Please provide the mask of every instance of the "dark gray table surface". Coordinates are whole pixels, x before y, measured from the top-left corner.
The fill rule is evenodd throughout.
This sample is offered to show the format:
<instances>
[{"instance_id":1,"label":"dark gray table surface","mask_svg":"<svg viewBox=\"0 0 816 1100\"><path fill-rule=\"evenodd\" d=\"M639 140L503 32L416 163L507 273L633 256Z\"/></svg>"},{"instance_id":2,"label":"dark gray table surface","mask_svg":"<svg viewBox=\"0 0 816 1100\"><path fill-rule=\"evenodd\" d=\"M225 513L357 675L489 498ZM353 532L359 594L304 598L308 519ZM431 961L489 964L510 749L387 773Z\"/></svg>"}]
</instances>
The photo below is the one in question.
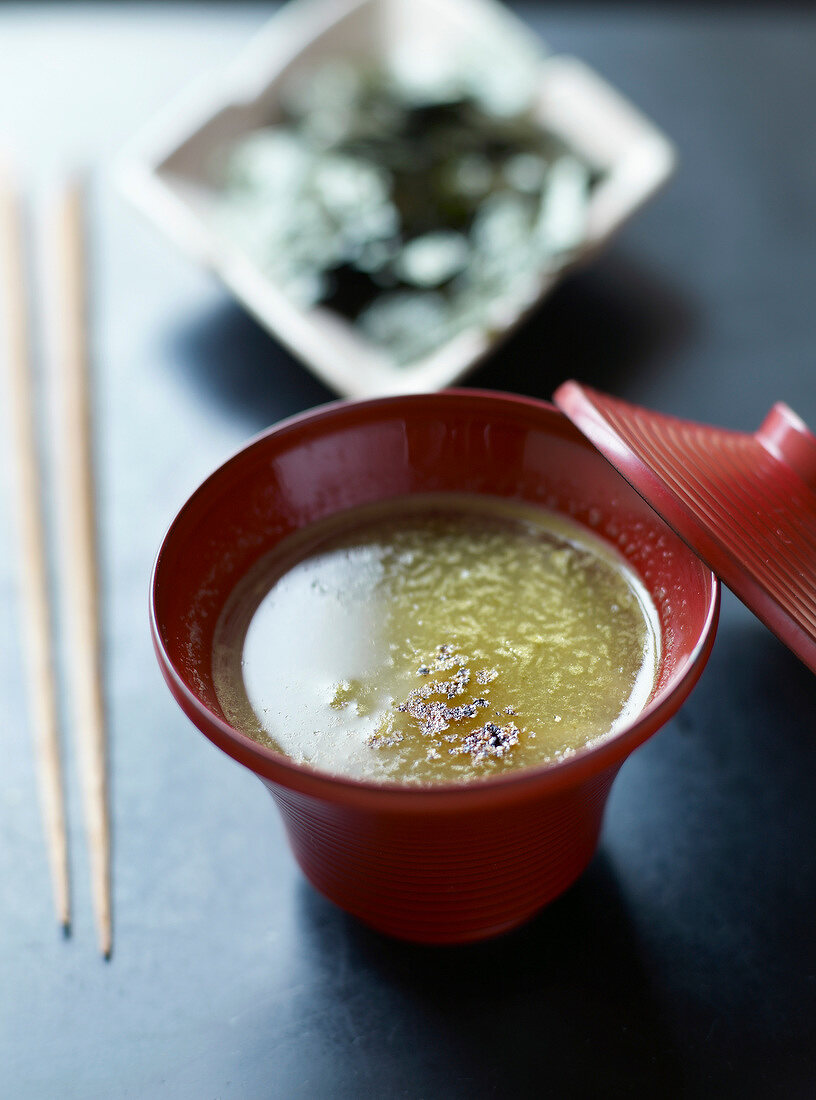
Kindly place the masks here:
<instances>
[{"instance_id":1,"label":"dark gray table surface","mask_svg":"<svg viewBox=\"0 0 816 1100\"><path fill-rule=\"evenodd\" d=\"M97 438L115 853L115 952L109 965L96 955L72 731L66 730L75 919L72 939L62 941L53 917L23 692L14 542L9 531L13 462L4 440L0 509L0 689L3 705L0 781L0 1095L7 1097L250 1097L725 1096L810 1097L816 1086L816 679L727 592L714 654L700 684L678 716L626 764L612 794L599 854L579 883L524 930L491 944L460 950L420 950L373 935L313 892L297 871L270 799L259 783L199 736L175 707L155 667L147 627L147 588L152 559L167 522L200 479L257 429L331 397L200 272L182 259L118 199L108 173L114 155L136 128L190 79L230 58L269 12L263 6L38 6L0 6L0 150L45 194L53 172L70 161L91 162L95 170L93 315ZM681 160L677 177L593 267L568 281L527 326L470 380L475 385L546 396L570 375L671 412L753 431L775 399L784 399L813 424L816 414L816 16L808 11L578 6L519 8L557 50L579 54L633 99L676 140Z\"/></svg>"}]
</instances>

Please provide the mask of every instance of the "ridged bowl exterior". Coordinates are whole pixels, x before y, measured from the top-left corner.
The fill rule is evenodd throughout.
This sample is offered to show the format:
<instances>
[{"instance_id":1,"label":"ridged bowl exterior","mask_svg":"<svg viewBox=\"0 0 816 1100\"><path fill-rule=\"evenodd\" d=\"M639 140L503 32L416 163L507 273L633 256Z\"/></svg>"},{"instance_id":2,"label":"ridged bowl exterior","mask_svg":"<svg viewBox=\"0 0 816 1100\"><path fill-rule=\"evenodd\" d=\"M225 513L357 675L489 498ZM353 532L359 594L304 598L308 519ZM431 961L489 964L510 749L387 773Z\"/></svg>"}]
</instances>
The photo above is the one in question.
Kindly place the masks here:
<instances>
[{"instance_id":1,"label":"ridged bowl exterior","mask_svg":"<svg viewBox=\"0 0 816 1100\"><path fill-rule=\"evenodd\" d=\"M611 768L558 795L505 806L419 815L415 812L371 814L313 798L265 781L283 817L295 857L307 878L322 894L378 931L413 942L430 944L463 943L494 936L520 925L564 891L584 871L597 846L605 804L617 768Z\"/></svg>"},{"instance_id":2,"label":"ridged bowl exterior","mask_svg":"<svg viewBox=\"0 0 816 1100\"><path fill-rule=\"evenodd\" d=\"M720 596L716 578L567 420L550 405L526 398L473 391L446 392L326 406L270 429L229 460L194 493L168 530L154 569L151 610L154 645L165 680L185 713L214 744L259 776L271 792L284 819L293 851L306 876L323 894L376 929L401 938L426 943L461 943L489 937L522 923L560 893L583 871L595 851L609 788L623 761L676 711L700 675L713 643ZM652 594L660 623L662 650L655 689L647 707L625 729L553 765L523 769L465 785L417 787L373 784L318 772L256 743L226 722L211 679L214 626L232 589L259 557L296 529L344 509L410 493L464 492L511 498L560 512L589 527L619 550Z\"/></svg>"}]
</instances>

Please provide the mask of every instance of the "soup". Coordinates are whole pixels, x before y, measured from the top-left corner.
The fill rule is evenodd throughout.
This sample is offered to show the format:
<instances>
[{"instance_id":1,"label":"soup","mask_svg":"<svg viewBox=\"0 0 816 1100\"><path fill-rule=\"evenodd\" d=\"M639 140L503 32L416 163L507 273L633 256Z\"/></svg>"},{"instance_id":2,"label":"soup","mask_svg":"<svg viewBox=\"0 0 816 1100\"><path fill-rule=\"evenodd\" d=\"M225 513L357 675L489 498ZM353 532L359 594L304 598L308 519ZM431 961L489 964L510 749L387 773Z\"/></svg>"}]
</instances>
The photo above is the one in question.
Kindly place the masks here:
<instances>
[{"instance_id":1,"label":"soup","mask_svg":"<svg viewBox=\"0 0 816 1100\"><path fill-rule=\"evenodd\" d=\"M318 770L369 781L408 784L468 783L516 769L557 762L618 730L643 708L653 689L660 654L657 614L644 587L624 560L598 537L561 516L515 502L475 495L409 496L337 514L289 537L254 566L229 597L214 634L213 679L227 721L260 743Z\"/></svg>"}]
</instances>

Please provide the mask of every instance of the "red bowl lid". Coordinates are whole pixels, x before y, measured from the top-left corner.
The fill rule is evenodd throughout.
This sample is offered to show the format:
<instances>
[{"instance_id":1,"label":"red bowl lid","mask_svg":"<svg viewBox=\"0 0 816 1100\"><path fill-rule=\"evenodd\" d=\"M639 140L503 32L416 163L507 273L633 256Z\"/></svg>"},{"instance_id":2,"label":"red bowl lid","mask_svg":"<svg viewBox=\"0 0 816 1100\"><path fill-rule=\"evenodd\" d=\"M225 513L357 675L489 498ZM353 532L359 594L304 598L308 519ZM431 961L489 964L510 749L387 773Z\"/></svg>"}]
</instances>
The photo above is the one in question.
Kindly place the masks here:
<instances>
[{"instance_id":1,"label":"red bowl lid","mask_svg":"<svg viewBox=\"0 0 816 1100\"><path fill-rule=\"evenodd\" d=\"M739 598L815 673L816 669L816 438L792 410L780 402L774 406L757 432L751 435L663 415L568 381L557 389L553 400L588 439Z\"/></svg>"}]
</instances>

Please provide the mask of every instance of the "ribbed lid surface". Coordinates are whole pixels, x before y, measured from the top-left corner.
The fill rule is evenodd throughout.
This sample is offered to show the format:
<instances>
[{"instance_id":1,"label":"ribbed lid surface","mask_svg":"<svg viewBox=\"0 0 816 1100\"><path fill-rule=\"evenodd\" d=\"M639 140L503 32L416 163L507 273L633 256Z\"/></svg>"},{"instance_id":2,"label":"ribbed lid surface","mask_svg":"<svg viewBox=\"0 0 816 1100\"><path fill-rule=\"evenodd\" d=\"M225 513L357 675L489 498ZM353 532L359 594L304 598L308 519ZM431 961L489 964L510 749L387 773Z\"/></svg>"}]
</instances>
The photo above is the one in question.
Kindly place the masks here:
<instances>
[{"instance_id":1,"label":"ribbed lid surface","mask_svg":"<svg viewBox=\"0 0 816 1100\"><path fill-rule=\"evenodd\" d=\"M816 672L816 438L795 413L782 403L775 405L755 434L742 433L666 416L568 381L555 392L554 401L581 431L729 587L812 671Z\"/></svg>"}]
</instances>

